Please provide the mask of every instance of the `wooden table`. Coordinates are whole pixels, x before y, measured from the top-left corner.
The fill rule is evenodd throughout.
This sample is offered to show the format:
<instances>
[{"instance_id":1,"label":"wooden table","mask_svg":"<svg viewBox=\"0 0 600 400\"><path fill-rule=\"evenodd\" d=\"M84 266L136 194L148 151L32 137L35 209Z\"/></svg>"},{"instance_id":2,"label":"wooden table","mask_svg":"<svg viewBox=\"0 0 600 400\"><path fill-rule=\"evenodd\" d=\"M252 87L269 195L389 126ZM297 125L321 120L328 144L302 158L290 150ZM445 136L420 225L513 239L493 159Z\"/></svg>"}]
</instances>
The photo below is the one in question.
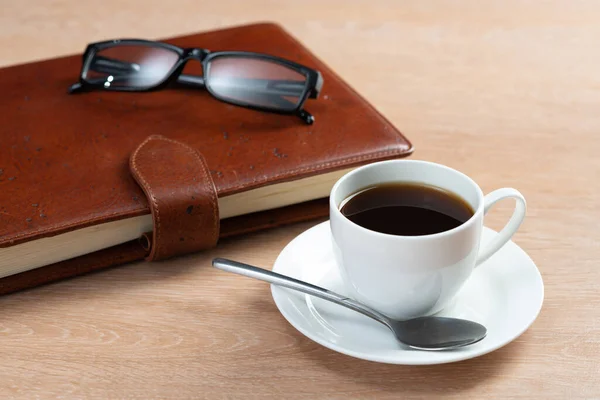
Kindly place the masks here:
<instances>
[{"instance_id":1,"label":"wooden table","mask_svg":"<svg viewBox=\"0 0 600 400\"><path fill-rule=\"evenodd\" d=\"M337 398L537 398L541 399L600 398L600 260L599 230L600 216L600 2L586 1L394 1L314 0L275 2L266 0L205 2L164 0L86 2L74 0L17 2L0 0L0 65L5 65L80 52L88 42L115 37L159 38L247 22L271 20L280 22L373 103L415 143L415 158L442 162L472 175L486 192L502 186L515 186L528 198L528 218L514 239L539 265L547 291L542 313L530 329L510 345L478 359L440 366L410 367L377 364L341 355L317 345L294 330L276 310L267 284L223 273L208 267L213 256L224 256L269 267L285 244L314 223L301 224L223 242L213 251L180 259L158 268L143 262L0 298L0 398L186 399L191 398L295 399ZM510 203L490 213L487 224L497 230L508 216Z\"/></svg>"}]
</instances>

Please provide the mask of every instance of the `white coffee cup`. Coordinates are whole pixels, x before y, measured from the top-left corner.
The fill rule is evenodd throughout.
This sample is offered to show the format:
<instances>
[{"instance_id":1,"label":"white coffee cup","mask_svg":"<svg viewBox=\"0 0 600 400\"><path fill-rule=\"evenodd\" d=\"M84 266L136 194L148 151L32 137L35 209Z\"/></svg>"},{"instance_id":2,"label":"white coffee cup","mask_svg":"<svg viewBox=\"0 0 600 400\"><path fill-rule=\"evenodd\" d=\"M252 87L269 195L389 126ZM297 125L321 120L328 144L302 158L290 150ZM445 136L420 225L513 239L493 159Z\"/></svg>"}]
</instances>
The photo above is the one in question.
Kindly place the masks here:
<instances>
[{"instance_id":1,"label":"white coffee cup","mask_svg":"<svg viewBox=\"0 0 600 400\"><path fill-rule=\"evenodd\" d=\"M405 319L438 313L450 303L477 266L484 262L508 242L524 220L526 209L526 200L517 190L510 188L501 188L484 196L479 186L465 174L443 165L420 160L392 160L372 163L349 172L336 182L330 194L330 222L334 254L349 296L380 311L393 318ZM356 224L343 215L340 209L347 198L364 189L376 185L393 182L413 182L436 186L454 193L466 201L475 212L471 218L456 228L435 234L419 236L400 236L373 231ZM484 216L497 201L513 197L516 201L514 212L506 225L485 248L480 249Z\"/></svg>"}]
</instances>

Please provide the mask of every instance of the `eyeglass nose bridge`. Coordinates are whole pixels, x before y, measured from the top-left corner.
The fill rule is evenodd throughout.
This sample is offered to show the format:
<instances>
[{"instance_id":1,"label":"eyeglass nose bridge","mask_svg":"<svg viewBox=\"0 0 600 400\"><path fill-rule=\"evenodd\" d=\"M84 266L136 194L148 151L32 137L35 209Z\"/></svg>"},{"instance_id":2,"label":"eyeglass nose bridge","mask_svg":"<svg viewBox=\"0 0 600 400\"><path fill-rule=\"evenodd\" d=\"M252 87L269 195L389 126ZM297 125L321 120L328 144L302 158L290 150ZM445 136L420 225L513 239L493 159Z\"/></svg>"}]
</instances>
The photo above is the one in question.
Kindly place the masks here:
<instances>
[{"instance_id":1,"label":"eyeglass nose bridge","mask_svg":"<svg viewBox=\"0 0 600 400\"><path fill-rule=\"evenodd\" d=\"M185 50L184 48L183 58L182 56L183 61L188 61L191 59L195 59L201 62L205 59L208 54L210 54L210 51L206 49L196 48L186 48Z\"/></svg>"}]
</instances>

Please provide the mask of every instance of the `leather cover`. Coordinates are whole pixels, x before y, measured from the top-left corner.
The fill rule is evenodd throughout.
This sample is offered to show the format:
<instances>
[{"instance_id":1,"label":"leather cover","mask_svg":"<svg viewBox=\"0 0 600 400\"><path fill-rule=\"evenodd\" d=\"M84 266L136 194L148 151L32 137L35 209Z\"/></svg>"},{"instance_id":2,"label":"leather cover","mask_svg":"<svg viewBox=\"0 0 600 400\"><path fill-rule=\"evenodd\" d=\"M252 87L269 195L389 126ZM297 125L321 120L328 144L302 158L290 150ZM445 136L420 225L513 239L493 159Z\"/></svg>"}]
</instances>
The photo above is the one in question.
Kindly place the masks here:
<instances>
[{"instance_id":1,"label":"leather cover","mask_svg":"<svg viewBox=\"0 0 600 400\"><path fill-rule=\"evenodd\" d=\"M413 150L411 143L387 120L326 65L277 24L261 23L172 38L165 41L184 47L200 47L212 50L240 50L261 52L283 57L322 71L324 83L319 99L308 99L304 107L316 117L314 125L305 125L298 117L260 112L222 103L202 90L176 88L144 93L91 92L74 95L67 94L67 87L78 80L81 63L81 54L8 67L0 69L0 102L3 108L0 133L0 248L105 222L153 213L154 225L149 253L136 241L0 280L0 294L144 258L157 259L213 246L217 239L324 216L328 213L326 199L220 220L220 226L205 232L196 231L214 223L212 199L276 183L288 181L380 160L408 156ZM163 177L150 164L164 157L193 157L201 157L178 176L174 173ZM195 221L178 218L158 229L156 213L178 213L182 205L192 206L190 215ZM148 138L164 137L153 145L144 156L144 168L130 168L130 161ZM207 168L209 175L188 188L179 187L192 174L203 175ZM183 72L201 74L199 64L192 62ZM159 142L172 147L169 151L158 147ZM169 200L168 190L178 192ZM166 241L156 239L159 233Z\"/></svg>"}]
</instances>

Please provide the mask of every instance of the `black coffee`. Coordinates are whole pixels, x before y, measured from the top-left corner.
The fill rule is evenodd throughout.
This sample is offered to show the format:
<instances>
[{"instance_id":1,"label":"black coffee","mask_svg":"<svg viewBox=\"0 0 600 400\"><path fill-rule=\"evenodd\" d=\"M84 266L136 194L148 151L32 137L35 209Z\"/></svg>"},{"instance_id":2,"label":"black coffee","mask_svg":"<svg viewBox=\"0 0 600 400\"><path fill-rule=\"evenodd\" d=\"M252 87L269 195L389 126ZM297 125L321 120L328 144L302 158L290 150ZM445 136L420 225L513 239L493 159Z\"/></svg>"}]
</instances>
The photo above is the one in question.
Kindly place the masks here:
<instances>
[{"instance_id":1,"label":"black coffee","mask_svg":"<svg viewBox=\"0 0 600 400\"><path fill-rule=\"evenodd\" d=\"M352 197L341 208L342 214L357 224L367 229L387 234L407 236L415 236L433 234L453 229L467 221L475 213L470 205L464 200L455 194L440 188L423 184L407 183L394 183L375 186L362 191Z\"/></svg>"}]
</instances>

